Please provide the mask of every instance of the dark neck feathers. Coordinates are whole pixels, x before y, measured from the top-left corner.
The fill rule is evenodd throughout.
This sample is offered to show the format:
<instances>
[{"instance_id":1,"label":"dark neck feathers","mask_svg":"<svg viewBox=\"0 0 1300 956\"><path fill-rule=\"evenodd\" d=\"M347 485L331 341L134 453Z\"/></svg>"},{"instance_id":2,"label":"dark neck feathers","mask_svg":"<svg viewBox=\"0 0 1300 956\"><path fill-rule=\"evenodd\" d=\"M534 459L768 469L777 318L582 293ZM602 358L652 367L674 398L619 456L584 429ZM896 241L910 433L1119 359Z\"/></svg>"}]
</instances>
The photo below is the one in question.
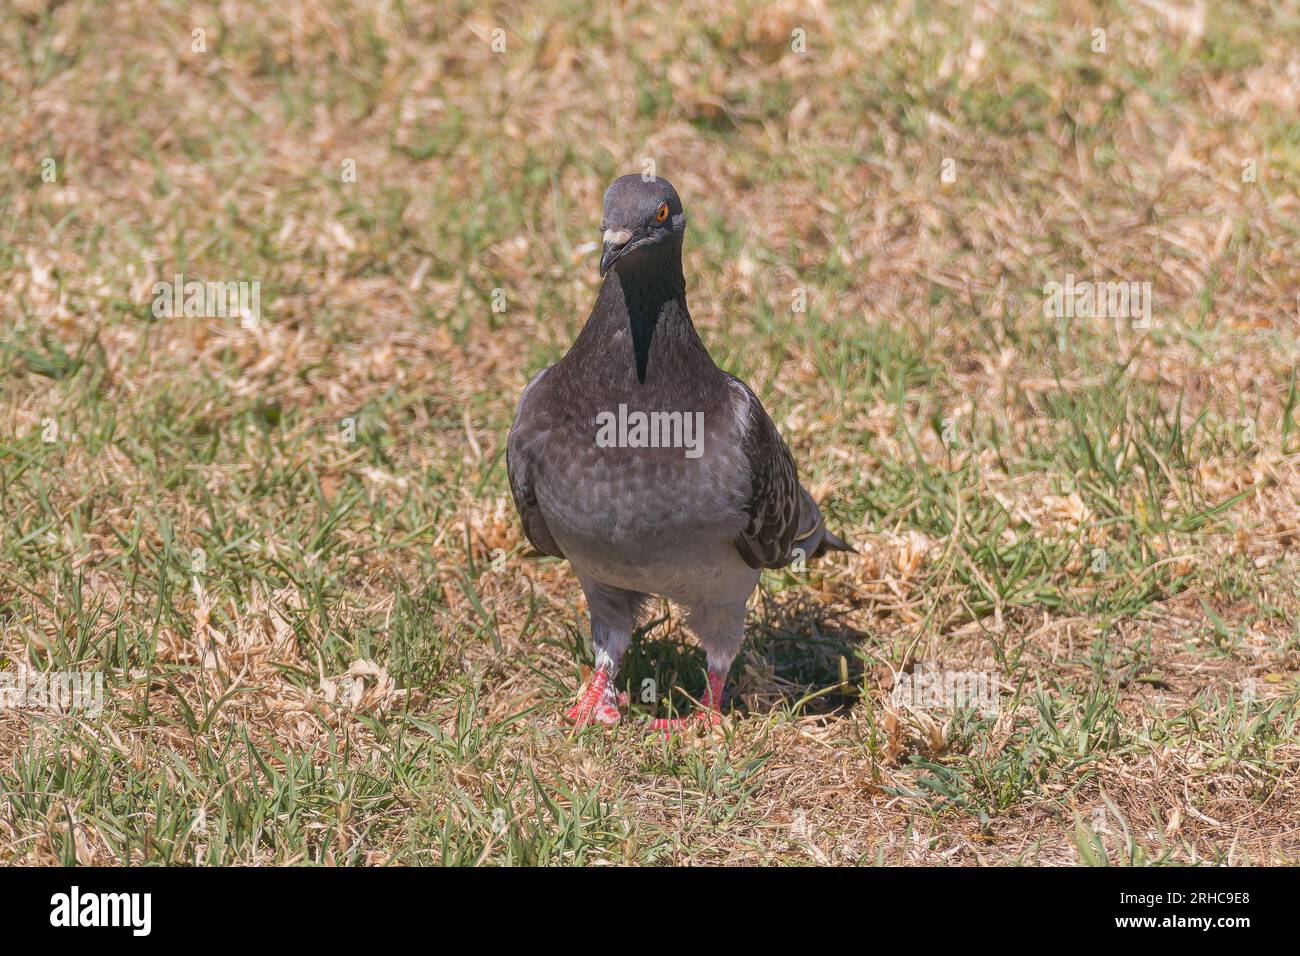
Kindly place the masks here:
<instances>
[{"instance_id":1,"label":"dark neck feathers","mask_svg":"<svg viewBox=\"0 0 1300 956\"><path fill-rule=\"evenodd\" d=\"M644 386L662 387L674 381L684 381L697 372L718 374L694 327L687 308L679 249L676 255L664 255L657 261L618 264L607 273L591 314L564 362L588 383L602 383L616 389Z\"/></svg>"}]
</instances>

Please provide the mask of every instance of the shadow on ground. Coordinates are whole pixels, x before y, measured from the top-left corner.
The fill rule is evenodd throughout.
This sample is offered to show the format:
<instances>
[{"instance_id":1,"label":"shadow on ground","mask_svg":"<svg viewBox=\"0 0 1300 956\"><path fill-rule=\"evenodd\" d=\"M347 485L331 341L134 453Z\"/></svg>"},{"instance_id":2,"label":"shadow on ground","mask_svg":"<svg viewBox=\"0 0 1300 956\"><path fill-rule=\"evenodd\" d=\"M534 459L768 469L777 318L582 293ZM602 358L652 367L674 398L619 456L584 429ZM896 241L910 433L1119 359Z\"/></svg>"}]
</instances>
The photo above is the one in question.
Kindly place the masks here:
<instances>
[{"instance_id":1,"label":"shadow on ground","mask_svg":"<svg viewBox=\"0 0 1300 956\"><path fill-rule=\"evenodd\" d=\"M860 649L870 642L871 635L850 625L842 612L804 596L788 597L763 592L748 617L745 642L729 676L724 709L748 714L793 709L802 714L845 714L857 700L865 672ZM619 686L628 693L632 713L665 716L690 712L705 691L706 663L704 651L690 638L674 612L662 604L655 607L652 618L637 629L620 671Z\"/></svg>"}]
</instances>

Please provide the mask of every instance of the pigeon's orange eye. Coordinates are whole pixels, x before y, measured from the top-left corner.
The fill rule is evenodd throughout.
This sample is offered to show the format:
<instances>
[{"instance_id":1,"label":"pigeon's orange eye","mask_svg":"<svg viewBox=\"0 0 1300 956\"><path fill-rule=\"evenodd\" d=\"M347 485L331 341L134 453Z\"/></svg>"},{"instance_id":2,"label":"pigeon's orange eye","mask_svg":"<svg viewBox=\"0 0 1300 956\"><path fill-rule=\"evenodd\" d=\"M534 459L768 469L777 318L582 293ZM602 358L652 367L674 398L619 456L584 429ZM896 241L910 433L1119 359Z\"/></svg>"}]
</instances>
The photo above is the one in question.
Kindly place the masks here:
<instances>
[{"instance_id":1,"label":"pigeon's orange eye","mask_svg":"<svg viewBox=\"0 0 1300 956\"><path fill-rule=\"evenodd\" d=\"M669 210L666 203L661 203L655 215L655 221L661 223L665 221L668 215Z\"/></svg>"}]
</instances>

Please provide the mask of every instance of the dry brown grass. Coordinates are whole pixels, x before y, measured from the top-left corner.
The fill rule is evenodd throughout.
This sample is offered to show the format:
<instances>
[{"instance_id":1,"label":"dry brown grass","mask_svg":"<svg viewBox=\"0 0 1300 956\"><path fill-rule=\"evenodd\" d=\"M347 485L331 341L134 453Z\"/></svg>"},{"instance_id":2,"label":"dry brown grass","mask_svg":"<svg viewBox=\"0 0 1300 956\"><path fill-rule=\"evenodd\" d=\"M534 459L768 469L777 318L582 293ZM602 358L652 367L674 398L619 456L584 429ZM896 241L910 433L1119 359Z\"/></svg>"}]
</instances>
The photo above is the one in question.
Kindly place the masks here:
<instances>
[{"instance_id":1,"label":"dry brown grass","mask_svg":"<svg viewBox=\"0 0 1300 956\"><path fill-rule=\"evenodd\" d=\"M1300 857L1297 594L1300 455L1289 403L1300 325L1298 6L1060 3L1049 21L992 5L626 4L592 13L552 3L461 8L372 2L58 5L22 0L0 17L0 218L3 396L0 426L0 657L15 667L106 670L110 689L104 718L79 722L0 710L0 861L882 863L1291 862ZM521 385L571 341L597 289L589 244L606 182L651 157L686 199L691 312L718 360L760 391L818 493L863 554L769 583L734 678L739 704L725 736L669 749L626 728L611 739L567 735L552 718L582 676L584 609L567 566L526 560L500 468L506 428ZM1042 285L1067 274L1153 283L1156 328L1044 319ZM990 718L898 706L889 689L915 662L996 673L1009 689ZM151 287L174 274L262 282L263 322L150 317ZM671 616L633 657L630 677L698 689L698 661ZM1107 27L1108 52L1090 52L1090 29ZM339 441L344 418L357 419L358 442ZM206 28L207 51L190 51L191 28ZM806 30L808 53L790 52L793 30ZM57 160L57 182L40 180L43 158Z\"/></svg>"}]
</instances>

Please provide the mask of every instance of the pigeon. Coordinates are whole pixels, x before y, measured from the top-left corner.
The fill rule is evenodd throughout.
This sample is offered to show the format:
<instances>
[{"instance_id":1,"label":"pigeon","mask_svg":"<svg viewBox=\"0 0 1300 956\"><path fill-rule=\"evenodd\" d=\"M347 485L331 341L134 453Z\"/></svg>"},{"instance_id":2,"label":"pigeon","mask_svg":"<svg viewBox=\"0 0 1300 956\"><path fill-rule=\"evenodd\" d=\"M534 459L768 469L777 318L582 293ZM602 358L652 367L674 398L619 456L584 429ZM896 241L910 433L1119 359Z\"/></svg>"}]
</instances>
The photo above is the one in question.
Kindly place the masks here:
<instances>
[{"instance_id":1,"label":"pigeon","mask_svg":"<svg viewBox=\"0 0 1300 956\"><path fill-rule=\"evenodd\" d=\"M678 193L666 179L635 174L618 178L604 194L600 291L586 324L561 360L534 375L522 392L507 442L507 475L524 534L538 553L568 560L588 602L595 667L585 690L564 716L575 725L615 725L621 720L616 675L642 609L658 595L683 608L685 625L707 654L707 690L691 715L651 721L652 729L669 733L720 723L725 679L743 641L747 602L764 568L779 569L801 559L854 549L827 529L817 503L799 481L792 455L753 390L715 364L694 326L687 306L682 257L686 218Z\"/></svg>"}]
</instances>

